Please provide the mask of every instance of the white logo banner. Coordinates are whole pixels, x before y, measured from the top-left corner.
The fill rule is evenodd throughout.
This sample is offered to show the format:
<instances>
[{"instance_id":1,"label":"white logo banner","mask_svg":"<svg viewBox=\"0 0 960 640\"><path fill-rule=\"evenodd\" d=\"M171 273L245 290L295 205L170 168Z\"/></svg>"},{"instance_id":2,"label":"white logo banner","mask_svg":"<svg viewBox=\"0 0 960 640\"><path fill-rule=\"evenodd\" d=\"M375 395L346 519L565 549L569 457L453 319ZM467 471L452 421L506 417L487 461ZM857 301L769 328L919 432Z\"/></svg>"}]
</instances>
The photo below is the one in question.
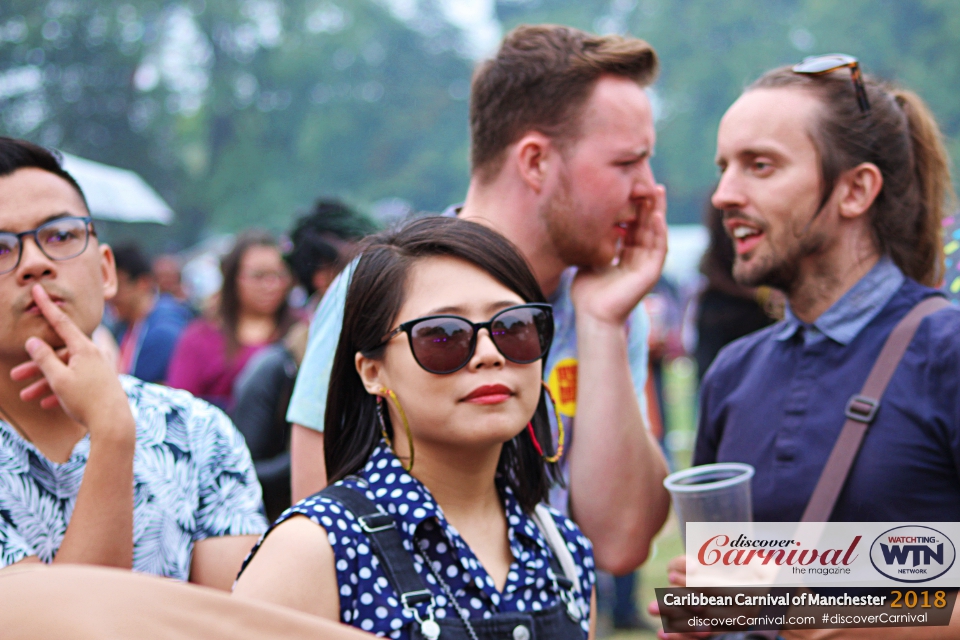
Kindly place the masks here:
<instances>
[{"instance_id":1,"label":"white logo banner","mask_svg":"<svg viewBox=\"0 0 960 640\"><path fill-rule=\"evenodd\" d=\"M957 552L954 541L960 542L960 523L872 523L692 522L686 525L687 587L740 586L846 586L960 587L960 567L955 564Z\"/></svg>"}]
</instances>

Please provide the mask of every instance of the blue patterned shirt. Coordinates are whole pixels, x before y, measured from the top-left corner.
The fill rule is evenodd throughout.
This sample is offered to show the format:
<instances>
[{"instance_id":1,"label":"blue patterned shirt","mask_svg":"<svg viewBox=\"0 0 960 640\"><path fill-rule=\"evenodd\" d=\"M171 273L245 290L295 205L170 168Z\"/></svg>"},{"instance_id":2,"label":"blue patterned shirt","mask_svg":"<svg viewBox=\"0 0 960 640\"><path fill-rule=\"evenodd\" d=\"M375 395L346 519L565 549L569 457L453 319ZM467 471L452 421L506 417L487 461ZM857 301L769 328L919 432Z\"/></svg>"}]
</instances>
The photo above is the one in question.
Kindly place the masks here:
<instances>
[{"instance_id":1,"label":"blue patterned shirt","mask_svg":"<svg viewBox=\"0 0 960 640\"><path fill-rule=\"evenodd\" d=\"M134 531L133 570L183 580L188 580L194 542L210 537L263 533L267 524L261 510L261 493L245 441L224 413L186 392L143 382L130 376L120 376L138 429L134 461ZM0 568L32 555L50 563L59 549L73 511L90 450L89 434L77 442L69 459L61 464L52 462L4 421L0 421Z\"/></svg>"},{"instance_id":2,"label":"blue patterned shirt","mask_svg":"<svg viewBox=\"0 0 960 640\"><path fill-rule=\"evenodd\" d=\"M450 524L426 487L405 471L389 447L382 441L358 475L336 483L365 491L365 495L396 518L404 546L413 555L414 567L426 586L434 593L436 618L457 617L457 611L450 604L424 560L428 558L456 598L459 606L475 618L487 618L499 612L524 612L537 611L561 603L549 563L550 548L531 517L525 514L509 488L498 483L508 522L508 538L513 560L502 592L497 590L493 581L456 529ZM352 514L344 510L338 502L325 497L311 497L291 507L278 519L279 523L297 514L305 516L325 529L334 552L340 596L340 618L342 622L381 636L409 639L409 625L414 618L400 606L397 594L386 578L367 536L360 528ZM551 512L577 567L581 591L577 604L585 614L580 623L585 633L589 630L589 600L595 580L592 546L571 520L551 508ZM428 604L417 605L421 617L425 617Z\"/></svg>"}]
</instances>

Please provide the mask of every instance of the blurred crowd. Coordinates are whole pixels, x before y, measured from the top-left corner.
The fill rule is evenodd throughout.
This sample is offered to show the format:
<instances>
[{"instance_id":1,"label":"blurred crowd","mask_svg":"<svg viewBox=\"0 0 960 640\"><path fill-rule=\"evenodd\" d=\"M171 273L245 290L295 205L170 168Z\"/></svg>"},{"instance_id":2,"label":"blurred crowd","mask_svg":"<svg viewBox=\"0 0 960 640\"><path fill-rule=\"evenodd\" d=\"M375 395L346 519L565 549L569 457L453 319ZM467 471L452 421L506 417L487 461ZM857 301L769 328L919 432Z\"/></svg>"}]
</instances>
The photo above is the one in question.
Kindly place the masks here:
<instances>
[{"instance_id":1,"label":"blurred crowd","mask_svg":"<svg viewBox=\"0 0 960 640\"><path fill-rule=\"evenodd\" d=\"M252 229L237 233L224 255L202 255L219 261L220 272L212 294L185 284L182 275L184 259L177 255L151 255L135 242L114 246L118 283L117 292L107 306L98 346L115 356L118 373L188 391L227 412L247 441L263 491L266 511L272 521L290 504L290 426L285 415L299 366L306 352L309 322L327 287L353 256L359 240L377 228L368 217L335 200L318 200L310 211L298 219L288 235L278 238L264 230Z\"/></svg>"}]
</instances>

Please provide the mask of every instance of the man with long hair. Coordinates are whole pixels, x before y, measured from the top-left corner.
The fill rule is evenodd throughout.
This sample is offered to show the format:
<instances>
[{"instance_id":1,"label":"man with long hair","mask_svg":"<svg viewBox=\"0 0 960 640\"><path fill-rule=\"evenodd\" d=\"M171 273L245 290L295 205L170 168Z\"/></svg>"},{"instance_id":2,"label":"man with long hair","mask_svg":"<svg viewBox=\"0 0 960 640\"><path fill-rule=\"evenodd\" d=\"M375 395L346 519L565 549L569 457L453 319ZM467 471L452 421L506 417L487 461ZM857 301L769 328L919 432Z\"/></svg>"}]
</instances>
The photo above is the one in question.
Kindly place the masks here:
<instances>
[{"instance_id":1,"label":"man with long hair","mask_svg":"<svg viewBox=\"0 0 960 640\"><path fill-rule=\"evenodd\" d=\"M813 518L844 522L960 522L960 311L944 307L924 317L873 413L858 396L892 329L921 302L941 295L936 289L943 276L941 221L952 195L947 156L937 123L921 99L911 92L860 74L855 58L834 54L766 72L726 112L719 127L716 159L722 175L712 198L734 243L733 277L741 286L771 286L786 293L785 320L724 347L704 378L694 463L743 462L753 465L753 520L800 522L848 417L870 424L831 512ZM843 637L905 637L902 629L845 629ZM957 628L912 628L910 637L958 637ZM684 563L681 558L672 563L671 582L684 583ZM814 632L791 632L790 637L821 637Z\"/></svg>"}]
</instances>

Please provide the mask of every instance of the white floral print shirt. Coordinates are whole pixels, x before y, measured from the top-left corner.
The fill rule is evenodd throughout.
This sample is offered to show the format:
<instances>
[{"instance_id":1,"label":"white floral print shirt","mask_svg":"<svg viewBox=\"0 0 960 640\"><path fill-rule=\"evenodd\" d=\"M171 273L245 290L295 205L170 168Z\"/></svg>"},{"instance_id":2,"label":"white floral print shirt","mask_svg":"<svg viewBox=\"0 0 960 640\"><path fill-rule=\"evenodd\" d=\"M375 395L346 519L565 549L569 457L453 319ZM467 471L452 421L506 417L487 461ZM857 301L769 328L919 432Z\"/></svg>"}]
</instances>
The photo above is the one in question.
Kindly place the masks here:
<instances>
[{"instance_id":1,"label":"white floral print shirt","mask_svg":"<svg viewBox=\"0 0 960 640\"><path fill-rule=\"evenodd\" d=\"M129 376L120 376L138 428L134 462L134 539L133 568L137 571L184 580L188 579L194 542L210 537L264 533L267 525L261 506L261 492L246 444L225 413L186 392L144 382ZM90 448L89 434L76 444L69 460L61 464L51 462L4 421L0 420L0 568L34 555L42 561L51 563L60 547L76 502Z\"/></svg>"}]
</instances>

